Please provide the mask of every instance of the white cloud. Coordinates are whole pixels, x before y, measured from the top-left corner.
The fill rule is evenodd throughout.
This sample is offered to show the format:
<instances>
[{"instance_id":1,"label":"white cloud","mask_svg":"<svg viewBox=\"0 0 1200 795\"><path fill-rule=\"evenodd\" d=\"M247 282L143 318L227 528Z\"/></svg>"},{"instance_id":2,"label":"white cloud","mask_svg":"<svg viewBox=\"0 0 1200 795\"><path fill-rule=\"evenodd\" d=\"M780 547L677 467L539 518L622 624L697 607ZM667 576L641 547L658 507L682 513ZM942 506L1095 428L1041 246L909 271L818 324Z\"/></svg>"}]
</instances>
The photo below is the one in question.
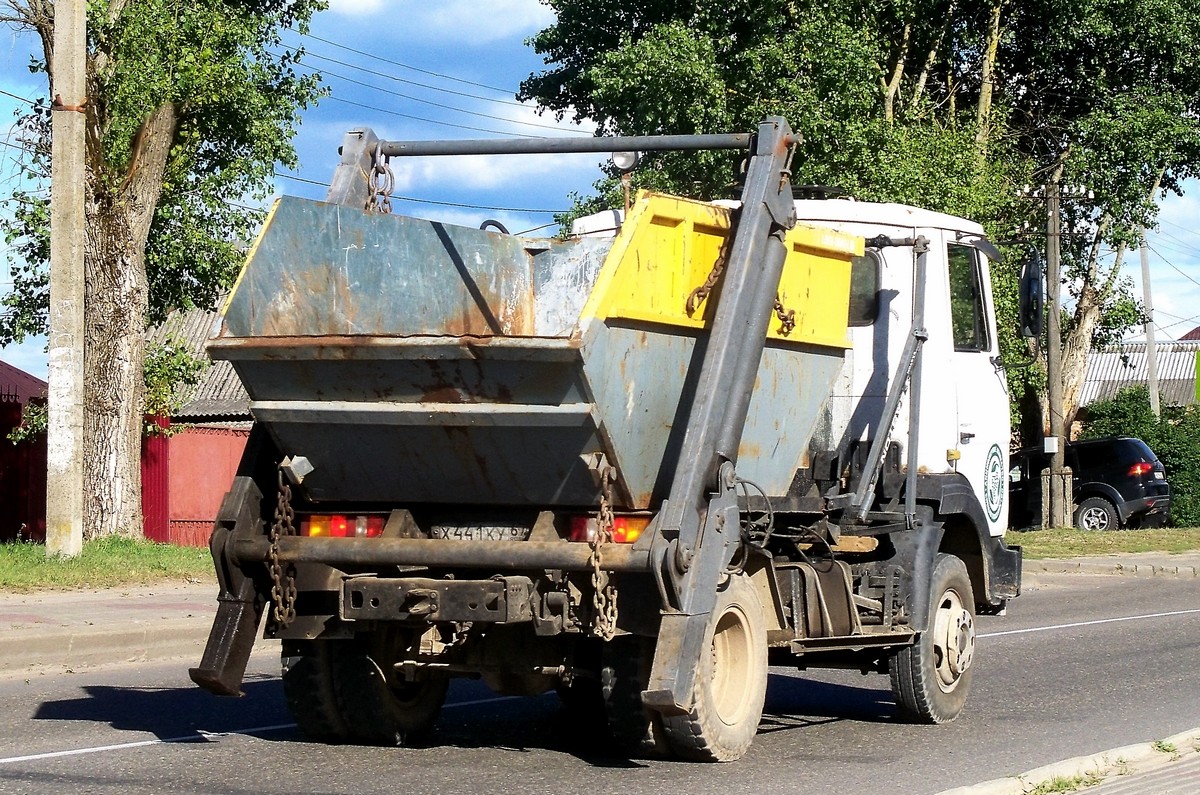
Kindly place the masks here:
<instances>
[{"instance_id":1,"label":"white cloud","mask_svg":"<svg viewBox=\"0 0 1200 795\"><path fill-rule=\"evenodd\" d=\"M519 35L527 35L551 24L555 18L552 10L537 0L494 0L486 4L471 0L447 0L434 3L404 3L403 12L406 28L436 37L482 44Z\"/></svg>"},{"instance_id":2,"label":"white cloud","mask_svg":"<svg viewBox=\"0 0 1200 795\"><path fill-rule=\"evenodd\" d=\"M371 15L386 7L383 0L330 0L329 9L334 13L357 17Z\"/></svg>"},{"instance_id":3,"label":"white cloud","mask_svg":"<svg viewBox=\"0 0 1200 795\"><path fill-rule=\"evenodd\" d=\"M396 191L438 188L469 190L505 190L511 198L507 204L528 206L529 201L521 198L530 194L536 184L539 195L555 185L563 185L562 196L601 177L598 165L603 157L593 154L567 155L523 155L434 157L392 160L392 168L396 175Z\"/></svg>"}]
</instances>

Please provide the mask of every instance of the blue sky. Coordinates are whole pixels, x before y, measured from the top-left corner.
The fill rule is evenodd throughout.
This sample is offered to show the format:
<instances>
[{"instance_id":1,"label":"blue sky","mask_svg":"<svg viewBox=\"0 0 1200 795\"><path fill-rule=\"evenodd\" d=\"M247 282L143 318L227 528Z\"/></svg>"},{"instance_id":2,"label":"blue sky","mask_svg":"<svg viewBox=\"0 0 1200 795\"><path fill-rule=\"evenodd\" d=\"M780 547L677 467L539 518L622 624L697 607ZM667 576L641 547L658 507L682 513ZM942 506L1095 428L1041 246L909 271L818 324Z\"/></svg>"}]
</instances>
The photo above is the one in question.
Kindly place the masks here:
<instances>
[{"instance_id":1,"label":"blue sky","mask_svg":"<svg viewBox=\"0 0 1200 795\"><path fill-rule=\"evenodd\" d=\"M473 138L526 135L587 135L591 129L537 115L534 108L516 103L513 96L521 80L542 66L540 59L523 41L551 22L553 13L535 0L501 0L484 4L469 0L416 3L408 0L331 0L330 9L316 17L309 38L285 33L288 45L302 43L309 53L305 63L325 74L332 96L305 114L295 142L302 163L294 175L302 180L277 178L276 192L321 199L330 176L337 161L337 148L346 129L368 124L384 139ZM560 210L569 206L571 192L587 193L600 174L596 155L442 158L393 161L397 195L426 201L394 200L394 212L475 226L492 217L515 233L551 222L551 214L524 210ZM1151 268L1159 339L1178 337L1200 324L1200 184L1192 181L1185 199L1169 199L1163 207L1160 231L1151 237ZM3 29L0 33L0 91L30 98L46 93L45 86L24 68L33 42ZM0 349L2 360L45 378L44 339ZM0 143L0 194L7 194L14 183L13 150ZM7 142L13 111L23 104L0 93L0 142ZM1124 269L1140 289L1140 264L1135 251ZM6 269L0 269L0 292L11 282Z\"/></svg>"}]
</instances>

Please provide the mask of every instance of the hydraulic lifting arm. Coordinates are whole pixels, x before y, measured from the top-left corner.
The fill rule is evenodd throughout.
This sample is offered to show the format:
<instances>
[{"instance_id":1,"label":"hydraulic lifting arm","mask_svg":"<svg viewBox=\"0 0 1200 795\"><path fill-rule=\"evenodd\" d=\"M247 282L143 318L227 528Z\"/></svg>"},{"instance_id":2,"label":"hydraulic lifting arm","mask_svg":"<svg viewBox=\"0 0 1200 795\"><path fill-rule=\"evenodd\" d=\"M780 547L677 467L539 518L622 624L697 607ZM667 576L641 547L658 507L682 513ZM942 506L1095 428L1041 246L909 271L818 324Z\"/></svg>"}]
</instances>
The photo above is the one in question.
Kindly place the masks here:
<instances>
[{"instance_id":1,"label":"hydraulic lifting arm","mask_svg":"<svg viewBox=\"0 0 1200 795\"><path fill-rule=\"evenodd\" d=\"M772 117L761 123L748 167L741 208L724 273L721 292L702 361L695 403L691 410L670 492L660 511L650 559L665 603L650 683L642 701L652 709L666 713L686 712L691 708L696 672L722 575L740 541L740 520L735 488L737 454L786 256L784 236L796 219L790 183L790 162L798 139L782 118Z\"/></svg>"}]
</instances>

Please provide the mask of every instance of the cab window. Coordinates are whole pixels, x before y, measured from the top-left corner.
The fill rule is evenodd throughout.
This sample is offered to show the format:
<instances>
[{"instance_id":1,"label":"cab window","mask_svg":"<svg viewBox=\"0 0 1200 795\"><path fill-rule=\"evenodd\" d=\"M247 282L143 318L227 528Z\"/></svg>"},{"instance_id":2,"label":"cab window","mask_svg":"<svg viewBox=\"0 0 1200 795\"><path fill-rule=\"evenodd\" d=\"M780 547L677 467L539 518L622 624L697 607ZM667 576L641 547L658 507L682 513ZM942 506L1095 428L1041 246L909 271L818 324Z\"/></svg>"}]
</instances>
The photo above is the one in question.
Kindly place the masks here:
<instances>
[{"instance_id":1,"label":"cab window","mask_svg":"<svg viewBox=\"0 0 1200 795\"><path fill-rule=\"evenodd\" d=\"M948 248L948 261L951 313L954 346L956 351L986 351L991 349L987 326L982 283L982 272L976 251L973 247L951 244Z\"/></svg>"},{"instance_id":2,"label":"cab window","mask_svg":"<svg viewBox=\"0 0 1200 795\"><path fill-rule=\"evenodd\" d=\"M870 326L875 322L879 309L879 289L881 265L880 255L876 251L868 250L863 255L852 257L851 270L848 325L852 327Z\"/></svg>"}]
</instances>

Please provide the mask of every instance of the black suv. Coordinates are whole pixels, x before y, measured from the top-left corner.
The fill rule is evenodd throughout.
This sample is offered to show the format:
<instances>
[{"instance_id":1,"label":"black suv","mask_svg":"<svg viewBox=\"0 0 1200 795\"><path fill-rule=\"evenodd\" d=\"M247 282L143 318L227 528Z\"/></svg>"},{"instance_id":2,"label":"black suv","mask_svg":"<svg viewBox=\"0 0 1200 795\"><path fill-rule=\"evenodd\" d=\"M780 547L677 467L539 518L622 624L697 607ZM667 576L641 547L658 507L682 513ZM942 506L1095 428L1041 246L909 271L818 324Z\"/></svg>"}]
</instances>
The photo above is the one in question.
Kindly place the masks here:
<instances>
[{"instance_id":1,"label":"black suv","mask_svg":"<svg viewBox=\"0 0 1200 795\"><path fill-rule=\"evenodd\" d=\"M1074 522L1076 527L1086 530L1105 530L1136 526L1164 526L1169 518L1170 492L1162 464L1144 441L1130 437L1111 437L1067 443L1064 453L1064 465L1071 468L1073 475ZM1041 471L1049 466L1050 456L1038 448L1016 452L1010 458L1009 521L1011 527L1037 526L1041 520Z\"/></svg>"}]
</instances>

